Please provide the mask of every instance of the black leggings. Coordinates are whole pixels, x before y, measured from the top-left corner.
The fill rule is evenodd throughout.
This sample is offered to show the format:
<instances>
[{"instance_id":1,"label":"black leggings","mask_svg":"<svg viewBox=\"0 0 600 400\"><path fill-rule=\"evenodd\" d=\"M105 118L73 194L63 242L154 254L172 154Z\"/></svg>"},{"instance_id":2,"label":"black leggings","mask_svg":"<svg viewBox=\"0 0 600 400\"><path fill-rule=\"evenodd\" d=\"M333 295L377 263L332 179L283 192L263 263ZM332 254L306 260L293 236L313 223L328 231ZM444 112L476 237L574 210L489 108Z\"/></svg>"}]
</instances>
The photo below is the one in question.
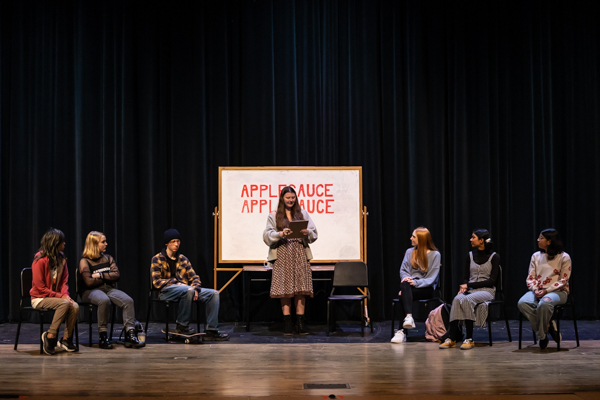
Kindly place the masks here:
<instances>
[{"instance_id":1,"label":"black leggings","mask_svg":"<svg viewBox=\"0 0 600 400\"><path fill-rule=\"evenodd\" d=\"M463 336L461 327L459 324L459 320L455 320L450 322L450 324L448 336L451 340L456 341L462 341ZM466 328L466 339L473 339L473 332L474 320L464 320Z\"/></svg>"},{"instance_id":2,"label":"black leggings","mask_svg":"<svg viewBox=\"0 0 600 400\"><path fill-rule=\"evenodd\" d=\"M431 298L433 295L433 287L429 286L430 287L417 288L411 285L407 282L402 282L400 285L401 296L399 297L403 308L401 315L402 321L407 314L413 314L412 308L414 300L422 300Z\"/></svg>"}]
</instances>

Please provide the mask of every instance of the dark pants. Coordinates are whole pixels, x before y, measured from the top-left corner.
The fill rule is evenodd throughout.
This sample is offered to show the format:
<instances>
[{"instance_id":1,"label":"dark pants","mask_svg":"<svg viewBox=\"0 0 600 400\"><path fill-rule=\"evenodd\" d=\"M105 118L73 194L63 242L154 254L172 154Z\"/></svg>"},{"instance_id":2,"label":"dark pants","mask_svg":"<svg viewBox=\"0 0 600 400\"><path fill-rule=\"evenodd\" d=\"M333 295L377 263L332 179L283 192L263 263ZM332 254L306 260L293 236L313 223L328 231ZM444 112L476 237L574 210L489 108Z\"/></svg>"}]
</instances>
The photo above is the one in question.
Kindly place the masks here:
<instances>
[{"instance_id":1,"label":"dark pants","mask_svg":"<svg viewBox=\"0 0 600 400\"><path fill-rule=\"evenodd\" d=\"M433 297L433 287L429 286L430 287L417 288L411 285L407 282L402 282L400 285L401 294L399 298L403 308L401 312L401 321L405 318L406 314L412 314L413 312L412 306L414 300L421 300L428 299Z\"/></svg>"},{"instance_id":2,"label":"dark pants","mask_svg":"<svg viewBox=\"0 0 600 400\"><path fill-rule=\"evenodd\" d=\"M450 339L457 342L462 341L463 336L461 327L459 324L460 320L452 320L450 324L448 335ZM466 339L473 339L473 333L474 321L470 320L463 320L466 327Z\"/></svg>"}]
</instances>

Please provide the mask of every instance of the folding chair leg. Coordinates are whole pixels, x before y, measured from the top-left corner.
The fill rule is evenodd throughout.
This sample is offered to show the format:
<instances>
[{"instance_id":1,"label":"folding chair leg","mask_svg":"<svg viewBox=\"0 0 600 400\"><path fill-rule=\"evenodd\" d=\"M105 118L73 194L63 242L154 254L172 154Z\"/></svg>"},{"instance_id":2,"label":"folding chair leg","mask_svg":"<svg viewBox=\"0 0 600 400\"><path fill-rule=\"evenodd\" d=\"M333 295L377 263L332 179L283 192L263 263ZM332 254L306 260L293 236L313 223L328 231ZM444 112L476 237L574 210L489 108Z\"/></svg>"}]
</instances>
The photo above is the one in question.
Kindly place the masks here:
<instances>
[{"instance_id":1,"label":"folding chair leg","mask_svg":"<svg viewBox=\"0 0 600 400\"><path fill-rule=\"evenodd\" d=\"M392 312L391 331L391 336L389 337L393 338L394 334L395 317L396 309L396 303L394 300L392 303Z\"/></svg>"},{"instance_id":2,"label":"folding chair leg","mask_svg":"<svg viewBox=\"0 0 600 400\"><path fill-rule=\"evenodd\" d=\"M560 351L560 346L562 339L561 341L561 336L559 333L558 338L559 336L559 341L557 343L557 351ZM560 318L556 318L557 326L557 330L560 334Z\"/></svg>"},{"instance_id":3,"label":"folding chair leg","mask_svg":"<svg viewBox=\"0 0 600 400\"><path fill-rule=\"evenodd\" d=\"M365 324L364 301L361 301L361 322L360 320L361 328L361 336L364 337L364 326Z\"/></svg>"},{"instance_id":4,"label":"folding chair leg","mask_svg":"<svg viewBox=\"0 0 600 400\"><path fill-rule=\"evenodd\" d=\"M327 320L326 325L327 323L326 332L326 336L329 336L330 330L330 308L331 304L329 300L328 299L327 306Z\"/></svg>"},{"instance_id":5,"label":"folding chair leg","mask_svg":"<svg viewBox=\"0 0 600 400\"><path fill-rule=\"evenodd\" d=\"M111 324L110 339L112 342L113 338L113 335L115 319L116 311L116 306L114 303L111 308L111 314L112 312L111 319Z\"/></svg>"},{"instance_id":6,"label":"folding chair leg","mask_svg":"<svg viewBox=\"0 0 600 400\"><path fill-rule=\"evenodd\" d=\"M169 339L168 341L169 335L168 336L169 325L169 316L170 306L168 302L166 304L166 319L165 336L165 340L168 344Z\"/></svg>"},{"instance_id":7,"label":"folding chair leg","mask_svg":"<svg viewBox=\"0 0 600 400\"><path fill-rule=\"evenodd\" d=\"M195 302L196 304L196 308L197 328L197 333L200 333L200 306L199 302Z\"/></svg>"},{"instance_id":8,"label":"folding chair leg","mask_svg":"<svg viewBox=\"0 0 600 400\"><path fill-rule=\"evenodd\" d=\"M38 315L38 316L40 319L40 354L44 354L43 349L43 342L41 338L43 334L44 331L43 328L44 315L41 311Z\"/></svg>"},{"instance_id":9,"label":"folding chair leg","mask_svg":"<svg viewBox=\"0 0 600 400\"><path fill-rule=\"evenodd\" d=\"M19 321L16 336L14 348L15 352L17 350L19 337L20 333L21 325L22 321L21 310L19 313Z\"/></svg>"},{"instance_id":10,"label":"folding chair leg","mask_svg":"<svg viewBox=\"0 0 600 400\"><path fill-rule=\"evenodd\" d=\"M88 346L91 347L92 347L92 332L93 312L93 307L91 303L88 307Z\"/></svg>"},{"instance_id":11,"label":"folding chair leg","mask_svg":"<svg viewBox=\"0 0 600 400\"><path fill-rule=\"evenodd\" d=\"M152 305L152 299L150 296L148 300L149 301L147 315L146 319L146 323L144 327L145 332L146 336L148 332L148 328L151 311Z\"/></svg>"},{"instance_id":12,"label":"folding chair leg","mask_svg":"<svg viewBox=\"0 0 600 400\"><path fill-rule=\"evenodd\" d=\"M491 346L493 345L492 334L492 327L491 322L489 316L489 312L488 314L487 322L488 328L489 342L489 346Z\"/></svg>"},{"instance_id":13,"label":"folding chair leg","mask_svg":"<svg viewBox=\"0 0 600 400\"><path fill-rule=\"evenodd\" d=\"M518 349L521 349L522 347L522 315L523 314L519 313L519 340Z\"/></svg>"}]
</instances>

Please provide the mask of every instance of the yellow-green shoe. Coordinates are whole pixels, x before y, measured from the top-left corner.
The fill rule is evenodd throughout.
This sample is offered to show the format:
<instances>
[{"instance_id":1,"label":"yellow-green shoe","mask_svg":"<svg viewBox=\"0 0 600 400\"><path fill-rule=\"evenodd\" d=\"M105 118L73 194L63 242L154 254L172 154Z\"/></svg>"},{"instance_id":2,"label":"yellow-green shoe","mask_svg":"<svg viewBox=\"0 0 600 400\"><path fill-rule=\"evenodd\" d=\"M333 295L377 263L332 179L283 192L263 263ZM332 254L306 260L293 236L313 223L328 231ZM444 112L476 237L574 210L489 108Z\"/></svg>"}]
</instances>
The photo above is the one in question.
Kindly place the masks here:
<instances>
[{"instance_id":1,"label":"yellow-green shoe","mask_svg":"<svg viewBox=\"0 0 600 400\"><path fill-rule=\"evenodd\" d=\"M449 338L447 338L444 342L439 345L439 348L442 349L447 349L453 347L455 347L456 344L457 343Z\"/></svg>"},{"instance_id":2,"label":"yellow-green shoe","mask_svg":"<svg viewBox=\"0 0 600 400\"><path fill-rule=\"evenodd\" d=\"M472 339L466 339L462 344L460 347L460 349L464 350L468 350L473 349L475 345Z\"/></svg>"}]
</instances>

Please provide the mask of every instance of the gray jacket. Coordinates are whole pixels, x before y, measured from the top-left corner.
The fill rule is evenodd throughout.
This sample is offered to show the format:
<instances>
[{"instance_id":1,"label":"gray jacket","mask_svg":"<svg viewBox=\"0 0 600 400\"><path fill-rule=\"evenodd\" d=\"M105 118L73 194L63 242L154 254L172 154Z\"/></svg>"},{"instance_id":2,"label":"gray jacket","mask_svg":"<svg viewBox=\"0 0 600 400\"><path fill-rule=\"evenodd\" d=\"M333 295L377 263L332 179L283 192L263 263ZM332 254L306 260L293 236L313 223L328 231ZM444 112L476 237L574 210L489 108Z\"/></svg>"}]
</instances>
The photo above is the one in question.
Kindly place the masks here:
<instances>
[{"instance_id":1,"label":"gray jacket","mask_svg":"<svg viewBox=\"0 0 600 400\"><path fill-rule=\"evenodd\" d=\"M277 249L282 242L282 239L276 227L275 212L271 212L268 217L266 227L263 233L263 240L266 245L269 246L269 251L267 260L270 265L277 257ZM303 208L301 211L304 219L308 221L308 225L307 228L309 232L304 239L304 246L306 251L307 259L309 260L313 258L309 243L312 243L317 240L318 236L316 227L309 215Z\"/></svg>"}]
</instances>

